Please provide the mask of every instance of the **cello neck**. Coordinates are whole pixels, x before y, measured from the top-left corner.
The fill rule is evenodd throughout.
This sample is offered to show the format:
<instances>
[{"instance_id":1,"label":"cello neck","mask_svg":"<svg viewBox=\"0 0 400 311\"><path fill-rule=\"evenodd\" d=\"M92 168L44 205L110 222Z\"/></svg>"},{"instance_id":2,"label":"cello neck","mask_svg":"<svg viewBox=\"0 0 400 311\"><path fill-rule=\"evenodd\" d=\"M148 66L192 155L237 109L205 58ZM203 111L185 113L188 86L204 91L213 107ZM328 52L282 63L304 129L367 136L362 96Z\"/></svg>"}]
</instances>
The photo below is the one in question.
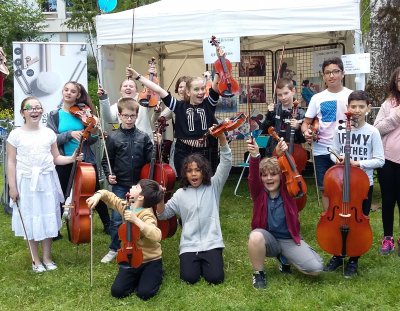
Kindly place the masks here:
<instances>
[{"instance_id":1,"label":"cello neck","mask_svg":"<svg viewBox=\"0 0 400 311\"><path fill-rule=\"evenodd\" d=\"M346 114L347 119L346 122L346 134L344 150L344 156L345 154L344 163L344 167L343 186L342 201L347 204L350 200L350 152L351 147L350 143L351 127L351 118L352 114L348 112Z\"/></svg>"}]
</instances>

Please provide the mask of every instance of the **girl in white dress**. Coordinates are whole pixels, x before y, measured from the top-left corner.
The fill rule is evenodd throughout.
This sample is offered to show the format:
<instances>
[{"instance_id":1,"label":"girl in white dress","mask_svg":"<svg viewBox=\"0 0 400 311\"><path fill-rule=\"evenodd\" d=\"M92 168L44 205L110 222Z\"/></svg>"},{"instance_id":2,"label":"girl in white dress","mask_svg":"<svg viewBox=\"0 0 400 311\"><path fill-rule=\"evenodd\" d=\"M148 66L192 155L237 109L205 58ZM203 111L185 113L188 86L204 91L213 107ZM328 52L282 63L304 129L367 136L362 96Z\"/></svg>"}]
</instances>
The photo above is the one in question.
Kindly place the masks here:
<instances>
[{"instance_id":1,"label":"girl in white dress","mask_svg":"<svg viewBox=\"0 0 400 311\"><path fill-rule=\"evenodd\" d=\"M43 109L41 104L35 97L28 97L22 101L20 113L25 121L21 127L12 130L7 140L7 152L8 160L7 164L10 204L13 208L12 223L12 229L16 236L22 236L29 241L32 259L32 270L38 273L57 269L56 264L52 261L51 252L52 237L56 237L61 226L60 203L64 202L64 198L54 164L62 165L74 162L77 155L66 157L59 154L56 142L56 135L51 129L40 126ZM41 261L38 250L39 242L42 242L43 261Z\"/></svg>"}]
</instances>

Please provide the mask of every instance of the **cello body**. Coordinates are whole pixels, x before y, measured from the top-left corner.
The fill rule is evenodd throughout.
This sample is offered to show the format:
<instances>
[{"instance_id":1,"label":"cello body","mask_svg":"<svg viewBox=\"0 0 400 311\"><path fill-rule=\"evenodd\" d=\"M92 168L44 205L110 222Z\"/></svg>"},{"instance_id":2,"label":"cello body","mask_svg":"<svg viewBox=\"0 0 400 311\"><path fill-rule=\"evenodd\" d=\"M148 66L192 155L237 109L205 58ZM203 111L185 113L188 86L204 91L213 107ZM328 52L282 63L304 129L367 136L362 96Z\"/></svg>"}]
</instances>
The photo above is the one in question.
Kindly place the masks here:
<instances>
[{"instance_id":1,"label":"cello body","mask_svg":"<svg viewBox=\"0 0 400 311\"><path fill-rule=\"evenodd\" d=\"M70 240L73 244L81 244L90 242L90 210L86 203L86 199L93 195L95 191L96 181L96 173L91 163L79 162L76 165L76 170L75 179L73 187L72 207L70 212L68 224L69 228Z\"/></svg>"},{"instance_id":2,"label":"cello body","mask_svg":"<svg viewBox=\"0 0 400 311\"><path fill-rule=\"evenodd\" d=\"M171 166L167 164L162 162L161 155L161 148L157 142L154 143L151 162L144 165L141 171L140 179L149 179L157 181L159 184L165 188L164 202L168 201L172 195L176 178L175 173ZM164 220L159 220L157 217L157 225L160 229L162 234L162 239L165 239L174 235L177 229L177 220L176 216L172 216L174 217ZM157 125L157 130L160 135L166 126L165 118ZM156 215L156 206L153 206L153 210ZM159 150L156 149L159 147Z\"/></svg>"},{"instance_id":3,"label":"cello body","mask_svg":"<svg viewBox=\"0 0 400 311\"><path fill-rule=\"evenodd\" d=\"M321 248L325 251L333 255L352 256L360 256L368 251L372 244L373 238L368 216L363 215L362 208L363 200L368 198L369 182L368 176L361 168L350 166L350 189L354 189L350 194L351 198L347 210L347 214L343 213L342 207L343 201L341 195L343 189L344 165L335 165L326 172L324 179L324 195L329 197L329 206L327 211L322 213L317 228L317 240ZM348 230L346 239L345 248L343 249L342 229Z\"/></svg>"},{"instance_id":4,"label":"cello body","mask_svg":"<svg viewBox=\"0 0 400 311\"><path fill-rule=\"evenodd\" d=\"M329 206L326 212L322 212L317 228L317 240L321 248L327 252L335 256L349 256L354 257L361 256L369 250L372 244L372 231L369 222L369 217L364 215L362 209L363 201L368 198L369 184L369 179L367 175L361 168L350 165L350 154L351 146L350 142L351 120L352 113L347 112L346 133L346 137L344 149L344 165L340 164L335 165L326 171L324 178L324 195L329 198Z\"/></svg>"}]
</instances>

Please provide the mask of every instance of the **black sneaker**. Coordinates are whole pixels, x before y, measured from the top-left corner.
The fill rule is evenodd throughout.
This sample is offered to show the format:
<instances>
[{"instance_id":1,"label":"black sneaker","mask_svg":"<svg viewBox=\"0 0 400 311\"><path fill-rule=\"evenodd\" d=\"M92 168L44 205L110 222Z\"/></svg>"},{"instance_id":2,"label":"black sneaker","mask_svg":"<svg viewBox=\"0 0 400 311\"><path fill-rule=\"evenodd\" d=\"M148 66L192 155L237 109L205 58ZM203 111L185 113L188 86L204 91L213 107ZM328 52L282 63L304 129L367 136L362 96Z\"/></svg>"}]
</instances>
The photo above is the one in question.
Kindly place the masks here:
<instances>
[{"instance_id":1,"label":"black sneaker","mask_svg":"<svg viewBox=\"0 0 400 311\"><path fill-rule=\"evenodd\" d=\"M339 256L333 256L328 263L324 268L323 270L327 272L331 272L336 270L339 267L343 265L343 258Z\"/></svg>"},{"instance_id":2,"label":"black sneaker","mask_svg":"<svg viewBox=\"0 0 400 311\"><path fill-rule=\"evenodd\" d=\"M291 272L291 267L289 263L288 262L287 258L281 254L276 257L276 258L278 261L278 268L281 273L285 273L290 274Z\"/></svg>"},{"instance_id":3,"label":"black sneaker","mask_svg":"<svg viewBox=\"0 0 400 311\"><path fill-rule=\"evenodd\" d=\"M351 278L356 274L357 274L358 263L353 261L349 261L346 266L345 268L344 275L345 278Z\"/></svg>"},{"instance_id":4,"label":"black sneaker","mask_svg":"<svg viewBox=\"0 0 400 311\"><path fill-rule=\"evenodd\" d=\"M253 287L257 289L265 289L267 284L266 283L266 279L264 271L257 271L253 273Z\"/></svg>"}]
</instances>

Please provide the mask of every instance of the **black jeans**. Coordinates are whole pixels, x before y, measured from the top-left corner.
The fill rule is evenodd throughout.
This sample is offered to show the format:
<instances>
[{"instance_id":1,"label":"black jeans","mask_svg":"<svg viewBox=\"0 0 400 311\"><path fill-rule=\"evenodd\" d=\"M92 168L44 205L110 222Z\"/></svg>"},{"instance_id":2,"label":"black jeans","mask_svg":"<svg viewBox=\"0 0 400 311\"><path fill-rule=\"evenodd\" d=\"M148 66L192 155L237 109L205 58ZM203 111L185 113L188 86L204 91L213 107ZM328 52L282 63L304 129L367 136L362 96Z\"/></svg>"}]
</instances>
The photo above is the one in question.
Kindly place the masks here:
<instances>
[{"instance_id":1,"label":"black jeans","mask_svg":"<svg viewBox=\"0 0 400 311\"><path fill-rule=\"evenodd\" d=\"M183 253L179 256L180 258L180 278L184 281L190 284L193 284L199 281L202 275L206 281L212 284L218 284L224 282L224 269L223 258L222 254L223 250L222 248L217 248L206 251L198 252L191 252Z\"/></svg>"},{"instance_id":2,"label":"black jeans","mask_svg":"<svg viewBox=\"0 0 400 311\"><path fill-rule=\"evenodd\" d=\"M123 298L128 296L135 291L137 296L142 299L146 300L156 295L161 285L163 277L163 271L162 258L157 260L151 261L144 263L138 268L134 268L124 265L120 265L118 273L111 288L111 293L113 297L119 298Z\"/></svg>"}]
</instances>

